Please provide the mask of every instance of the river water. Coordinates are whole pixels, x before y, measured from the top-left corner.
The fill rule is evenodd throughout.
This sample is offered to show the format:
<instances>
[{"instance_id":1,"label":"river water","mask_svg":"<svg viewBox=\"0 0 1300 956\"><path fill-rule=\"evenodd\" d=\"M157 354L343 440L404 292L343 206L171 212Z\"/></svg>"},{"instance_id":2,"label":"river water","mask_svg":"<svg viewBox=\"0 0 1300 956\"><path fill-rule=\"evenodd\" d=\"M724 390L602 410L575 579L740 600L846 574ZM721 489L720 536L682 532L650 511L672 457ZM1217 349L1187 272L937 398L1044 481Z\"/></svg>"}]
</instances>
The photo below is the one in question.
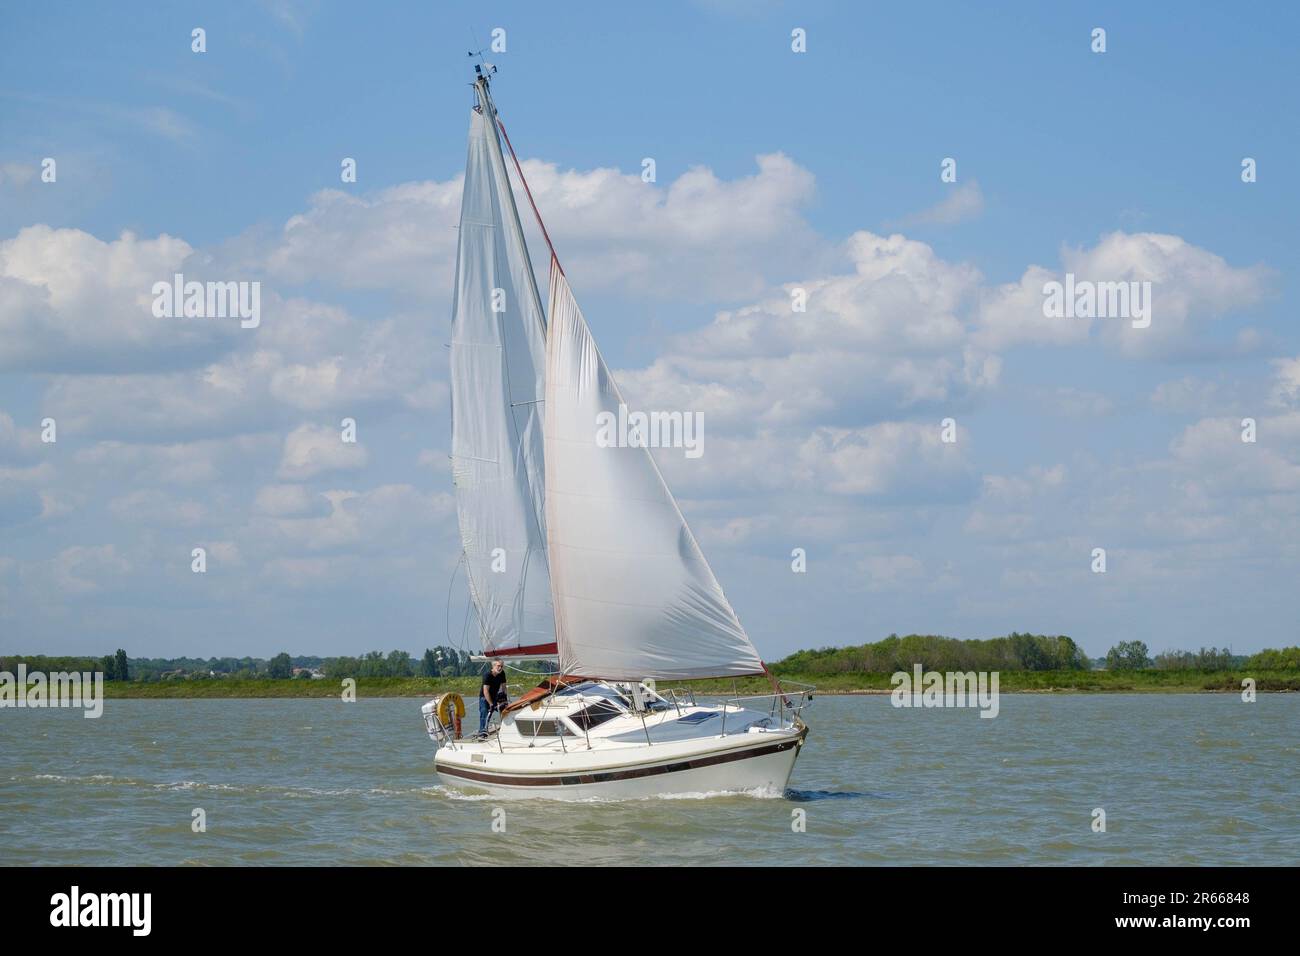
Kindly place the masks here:
<instances>
[{"instance_id":1,"label":"river water","mask_svg":"<svg viewBox=\"0 0 1300 956\"><path fill-rule=\"evenodd\" d=\"M976 865L1295 864L1300 862L1300 694L1261 695L1254 704L1233 695L1006 695L996 719L980 718L976 710L894 709L886 696L819 697L807 715L812 730L784 797L722 796L580 804L461 795L440 786L432 770L433 744L424 733L417 700L108 700L101 719L84 719L77 710L0 710L0 844L4 863L113 864L533 864L945 864ZM1095 809L1105 811L1105 832L1094 832ZM207 832L194 832L195 811L202 809Z\"/></svg>"}]
</instances>

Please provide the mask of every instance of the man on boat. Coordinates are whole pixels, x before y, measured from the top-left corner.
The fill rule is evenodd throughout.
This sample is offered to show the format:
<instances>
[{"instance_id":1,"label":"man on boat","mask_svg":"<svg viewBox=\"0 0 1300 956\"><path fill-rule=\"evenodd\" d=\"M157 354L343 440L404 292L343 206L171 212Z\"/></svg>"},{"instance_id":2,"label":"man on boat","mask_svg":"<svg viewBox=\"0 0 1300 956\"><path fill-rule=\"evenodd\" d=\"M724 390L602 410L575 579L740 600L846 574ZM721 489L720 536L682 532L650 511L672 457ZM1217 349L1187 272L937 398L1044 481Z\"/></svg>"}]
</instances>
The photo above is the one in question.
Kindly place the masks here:
<instances>
[{"instance_id":1,"label":"man on boat","mask_svg":"<svg viewBox=\"0 0 1300 956\"><path fill-rule=\"evenodd\" d=\"M479 702L480 727L478 734L482 735L486 733L489 718L493 710L504 707L508 702L506 686L506 677L503 664L500 660L492 661L491 668L484 672Z\"/></svg>"}]
</instances>

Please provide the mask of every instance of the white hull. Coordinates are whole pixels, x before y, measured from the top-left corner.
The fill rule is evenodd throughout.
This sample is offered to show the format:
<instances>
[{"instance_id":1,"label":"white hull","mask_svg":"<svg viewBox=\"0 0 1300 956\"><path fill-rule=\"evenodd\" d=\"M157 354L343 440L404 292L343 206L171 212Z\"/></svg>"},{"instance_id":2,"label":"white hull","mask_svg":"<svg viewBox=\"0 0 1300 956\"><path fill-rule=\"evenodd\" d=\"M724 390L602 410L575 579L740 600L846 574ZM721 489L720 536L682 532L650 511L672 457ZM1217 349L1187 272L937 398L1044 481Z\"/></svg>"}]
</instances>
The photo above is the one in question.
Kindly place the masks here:
<instances>
[{"instance_id":1,"label":"white hull","mask_svg":"<svg viewBox=\"0 0 1300 956\"><path fill-rule=\"evenodd\" d=\"M603 752L539 753L533 759L508 751L503 754L487 747L440 749L434 761L440 779L448 786L468 792L483 792L510 798L536 798L566 800L629 800L664 795L689 795L743 792L784 793L807 730L801 727L787 731L736 735L673 745L620 748L620 753Z\"/></svg>"}]
</instances>

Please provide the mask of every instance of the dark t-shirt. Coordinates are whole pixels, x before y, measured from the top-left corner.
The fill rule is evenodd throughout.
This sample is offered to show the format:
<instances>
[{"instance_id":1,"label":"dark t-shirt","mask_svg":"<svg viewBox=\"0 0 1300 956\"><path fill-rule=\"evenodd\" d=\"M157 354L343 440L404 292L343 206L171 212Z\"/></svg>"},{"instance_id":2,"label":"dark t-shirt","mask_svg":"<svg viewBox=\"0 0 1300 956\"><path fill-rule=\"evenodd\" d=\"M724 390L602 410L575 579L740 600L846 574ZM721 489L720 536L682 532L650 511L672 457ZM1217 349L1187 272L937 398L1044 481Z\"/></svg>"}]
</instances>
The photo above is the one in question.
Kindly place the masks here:
<instances>
[{"instance_id":1,"label":"dark t-shirt","mask_svg":"<svg viewBox=\"0 0 1300 956\"><path fill-rule=\"evenodd\" d=\"M504 670L499 674L493 674L490 669L485 672L483 677L482 686L488 688L489 692L487 696L492 702L496 702L507 695L505 688L507 676Z\"/></svg>"}]
</instances>

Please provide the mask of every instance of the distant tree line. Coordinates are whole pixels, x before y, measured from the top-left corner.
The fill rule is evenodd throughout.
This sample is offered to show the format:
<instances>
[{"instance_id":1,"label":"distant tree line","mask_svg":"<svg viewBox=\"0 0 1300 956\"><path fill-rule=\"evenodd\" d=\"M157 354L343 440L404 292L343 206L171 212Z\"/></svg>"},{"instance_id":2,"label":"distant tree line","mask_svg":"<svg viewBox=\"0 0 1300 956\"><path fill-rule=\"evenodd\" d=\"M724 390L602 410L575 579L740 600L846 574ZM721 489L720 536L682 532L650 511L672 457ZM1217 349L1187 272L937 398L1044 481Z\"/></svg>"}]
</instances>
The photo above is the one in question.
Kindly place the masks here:
<instances>
[{"instance_id":1,"label":"distant tree line","mask_svg":"<svg viewBox=\"0 0 1300 956\"><path fill-rule=\"evenodd\" d=\"M1062 635L1054 636L1013 633L1002 638L962 640L935 635L891 635L882 641L849 647L799 651L773 665L774 672L794 674L827 674L853 672L890 673L909 671L918 663L926 670L945 671L1081 670L1089 668L1089 660L1071 638Z\"/></svg>"},{"instance_id":2,"label":"distant tree line","mask_svg":"<svg viewBox=\"0 0 1300 956\"><path fill-rule=\"evenodd\" d=\"M1119 642L1106 655L1106 669L1111 670L1191 670L1209 672L1246 669L1261 670L1300 669L1300 647L1264 650L1252 656L1234 655L1229 648L1203 647L1196 652L1175 650L1165 651L1152 658L1146 644L1141 641Z\"/></svg>"},{"instance_id":3,"label":"distant tree line","mask_svg":"<svg viewBox=\"0 0 1300 956\"><path fill-rule=\"evenodd\" d=\"M1095 665L1069 636L1013 633L999 638L963 640L934 635L892 635L881 641L855 646L798 651L771 666L774 672L795 675L850 673L890 674L910 670L918 663L927 671L1009 671L1084 670ZM1142 670L1147 669L1217 671L1240 669L1272 670L1300 669L1300 647L1264 650L1250 657L1235 655L1227 648L1201 648L1198 652L1170 650L1152 657L1146 644L1140 640L1117 643L1098 664L1109 670Z\"/></svg>"},{"instance_id":4,"label":"distant tree line","mask_svg":"<svg viewBox=\"0 0 1300 956\"><path fill-rule=\"evenodd\" d=\"M19 664L25 664L29 673L103 672L105 680L124 681L131 679L132 669L124 650L118 649L115 654L99 658L82 656L0 655L0 671L16 673Z\"/></svg>"},{"instance_id":5,"label":"distant tree line","mask_svg":"<svg viewBox=\"0 0 1300 956\"><path fill-rule=\"evenodd\" d=\"M386 654L377 650L354 657L291 656L284 651L269 659L255 658L128 658L123 650L102 658L82 656L0 656L0 670L15 671L19 663L26 663L29 672L103 671L107 680L135 680L146 682L181 679L192 680L219 678L250 679L275 679L310 678L313 670L331 679L374 677L454 677L479 675L486 665L474 662L469 652L447 646L426 649L418 661L408 651L394 650ZM533 669L554 669L534 662Z\"/></svg>"},{"instance_id":6,"label":"distant tree line","mask_svg":"<svg viewBox=\"0 0 1300 956\"><path fill-rule=\"evenodd\" d=\"M151 682L168 680L312 678L313 671L335 681L343 678L460 677L480 675L486 665L472 660L469 652L446 646L429 647L417 661L407 651L370 651L358 657L292 656L283 651L271 658L130 658L122 648L101 658L88 656L0 655L0 671L15 673L22 662L30 673L103 671L106 680ZM1069 636L1013 633L999 638L962 640L935 635L892 635L876 643L798 651L771 666L774 673L794 675L853 673L889 674L912 669L915 664L935 671L1022 671L1085 670L1094 665ZM1098 664L1109 670L1192 670L1203 671L1300 669L1300 646L1267 649L1248 657L1235 655L1227 648L1202 648L1196 652L1171 650L1152 656L1142 640L1117 643ZM530 670L554 672L554 663L536 661L523 663Z\"/></svg>"},{"instance_id":7,"label":"distant tree line","mask_svg":"<svg viewBox=\"0 0 1300 956\"><path fill-rule=\"evenodd\" d=\"M1247 662L1248 667L1265 670L1300 669L1300 646L1293 646L1280 649L1266 649L1250 657Z\"/></svg>"}]
</instances>

